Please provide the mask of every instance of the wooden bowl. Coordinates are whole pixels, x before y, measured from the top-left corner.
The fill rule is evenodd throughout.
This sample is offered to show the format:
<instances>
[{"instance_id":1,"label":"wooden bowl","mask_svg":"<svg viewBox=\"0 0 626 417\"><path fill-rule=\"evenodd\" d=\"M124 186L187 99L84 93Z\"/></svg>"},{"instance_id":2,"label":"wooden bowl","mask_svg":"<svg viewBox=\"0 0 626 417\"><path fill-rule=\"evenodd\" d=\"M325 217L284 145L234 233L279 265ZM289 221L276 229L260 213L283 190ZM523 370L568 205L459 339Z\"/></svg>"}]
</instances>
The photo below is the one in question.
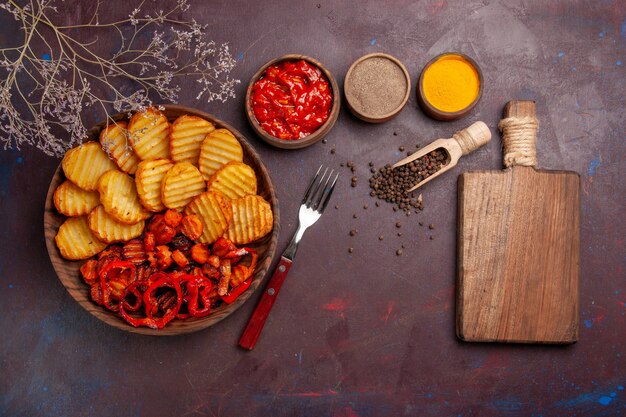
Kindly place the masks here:
<instances>
[{"instance_id":1,"label":"wooden bowl","mask_svg":"<svg viewBox=\"0 0 626 417\"><path fill-rule=\"evenodd\" d=\"M276 147L286 149L297 149L306 147L312 145L325 137L334 125L338 117L340 109L340 92L336 80L328 69L321 63L315 59L304 55L292 54L288 54L272 60L263 65L252 77L248 85L245 101L245 109L248 120L254 130L265 142ZM263 74L268 67L283 61L296 61L303 60L319 68L327 78L330 84L333 96L333 102L331 112L326 122L310 135L300 139L288 140L276 138L265 131L258 122L252 110L251 101L252 90L255 83Z\"/></svg>"},{"instance_id":2,"label":"wooden bowl","mask_svg":"<svg viewBox=\"0 0 626 417\"><path fill-rule=\"evenodd\" d=\"M474 108L482 96L483 88L483 76L479 66L473 59L461 53L453 52L447 52L439 55L430 60L423 69L420 75L417 87L417 98L420 106L426 114L434 119L442 121L451 121L465 116ZM479 80L479 90L475 99L465 108L456 112L446 112L438 109L430 104L431 103L427 100L423 91L423 81L424 75L428 68L439 59L449 55L460 56L469 62L477 72Z\"/></svg>"},{"instance_id":3,"label":"wooden bowl","mask_svg":"<svg viewBox=\"0 0 626 417\"><path fill-rule=\"evenodd\" d=\"M72 297L87 311L102 321L119 329L134 333L161 336L169 336L197 331L208 327L224 319L238 309L252 294L259 286L264 279L276 250L279 228L279 210L277 197L267 169L256 152L241 133L228 124L207 113L191 108L175 105L163 105L165 114L170 122L185 114L199 116L213 123L218 127L230 130L239 141L243 149L245 162L254 169L258 180L258 194L270 202L274 216L273 231L262 239L248 245L259 252L258 264L250 288L242 294L230 305L224 304L215 309L210 315L202 318L191 318L184 320L173 320L165 328L158 330L143 327L135 328L128 324L118 315L93 302L90 296L90 287L84 283L79 271L80 266L86 261L70 261L62 258L54 240L60 226L66 218L55 210L53 199L54 189L64 181L65 177L60 164L55 173L50 184L46 199L44 217L44 229L47 249L53 266L60 280ZM106 124L106 120L89 130L88 135L89 140L97 140L101 130ZM124 112L111 117L115 120L123 120L127 118Z\"/></svg>"},{"instance_id":4,"label":"wooden bowl","mask_svg":"<svg viewBox=\"0 0 626 417\"><path fill-rule=\"evenodd\" d=\"M399 114L406 104L409 98L411 90L411 83L409 74L405 66L396 58L390 55L383 53L372 53L361 57L352 64L348 70L344 79L344 94L346 98L346 103L348 108L355 116L364 121L371 123L382 123L390 120ZM370 58L383 58L388 60L400 68L404 75L406 82L406 89L404 97L398 106L394 109L386 114L378 115L370 114L359 108L358 104L351 101L348 91L351 86L350 77L357 66Z\"/></svg>"}]
</instances>

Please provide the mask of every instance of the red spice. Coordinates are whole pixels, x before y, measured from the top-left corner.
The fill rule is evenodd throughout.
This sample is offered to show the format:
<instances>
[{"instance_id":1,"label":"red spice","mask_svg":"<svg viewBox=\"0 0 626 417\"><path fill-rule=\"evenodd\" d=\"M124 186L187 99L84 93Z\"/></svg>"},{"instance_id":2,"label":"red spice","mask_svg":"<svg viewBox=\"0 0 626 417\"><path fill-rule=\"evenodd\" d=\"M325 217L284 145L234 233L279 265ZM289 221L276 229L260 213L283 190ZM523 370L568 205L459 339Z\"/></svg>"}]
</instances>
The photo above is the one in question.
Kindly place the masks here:
<instances>
[{"instance_id":1,"label":"red spice","mask_svg":"<svg viewBox=\"0 0 626 417\"><path fill-rule=\"evenodd\" d=\"M332 92L328 81L320 69L303 60L298 61L285 61L271 66L266 69L262 76L253 86L251 99L253 111L257 120L265 131L276 138L291 140L303 138L317 130L329 117L332 105Z\"/></svg>"}]
</instances>

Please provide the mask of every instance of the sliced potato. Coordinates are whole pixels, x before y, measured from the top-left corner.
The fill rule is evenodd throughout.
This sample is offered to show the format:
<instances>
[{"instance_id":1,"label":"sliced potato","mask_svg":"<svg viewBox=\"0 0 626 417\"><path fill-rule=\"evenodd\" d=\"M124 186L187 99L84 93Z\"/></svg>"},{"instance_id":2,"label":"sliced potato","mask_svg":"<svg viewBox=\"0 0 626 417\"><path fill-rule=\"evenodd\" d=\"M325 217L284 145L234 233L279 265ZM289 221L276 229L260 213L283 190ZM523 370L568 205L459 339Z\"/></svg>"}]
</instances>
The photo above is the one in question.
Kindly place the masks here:
<instances>
[{"instance_id":1,"label":"sliced potato","mask_svg":"<svg viewBox=\"0 0 626 417\"><path fill-rule=\"evenodd\" d=\"M233 214L230 200L221 193L213 191L207 191L194 198L185 208L185 214L194 214L198 216L202 223L202 234L197 240L198 242L208 244L212 243L224 234L227 229Z\"/></svg>"},{"instance_id":2,"label":"sliced potato","mask_svg":"<svg viewBox=\"0 0 626 417\"><path fill-rule=\"evenodd\" d=\"M163 203L161 197L161 186L163 178L168 171L173 167L173 163L166 159L155 159L157 160L142 161L138 166L135 176L136 187L142 204L147 210L154 212L162 211L166 208Z\"/></svg>"},{"instance_id":3,"label":"sliced potato","mask_svg":"<svg viewBox=\"0 0 626 417\"><path fill-rule=\"evenodd\" d=\"M53 196L53 201L56 208L61 214L70 217L79 216L89 214L99 203L99 193L96 191L86 191L77 186L70 181L68 179L55 189Z\"/></svg>"},{"instance_id":4,"label":"sliced potato","mask_svg":"<svg viewBox=\"0 0 626 417\"><path fill-rule=\"evenodd\" d=\"M143 112L137 113L132 116L128 125L128 138L137 156L142 160L148 160L160 158L169 158L169 140L170 126L165 115L155 108L148 108Z\"/></svg>"},{"instance_id":5,"label":"sliced potato","mask_svg":"<svg viewBox=\"0 0 626 417\"><path fill-rule=\"evenodd\" d=\"M115 161L120 170L131 175L135 173L138 163L141 161L131 147L126 135L127 122L122 121L118 121L107 126L101 131L99 139L103 150Z\"/></svg>"},{"instance_id":6,"label":"sliced potato","mask_svg":"<svg viewBox=\"0 0 626 417\"><path fill-rule=\"evenodd\" d=\"M244 163L234 161L226 164L211 176L207 183L209 191L217 191L221 192L227 197L231 199L236 199L248 195L254 195L257 191L257 180L253 169Z\"/></svg>"},{"instance_id":7,"label":"sliced potato","mask_svg":"<svg viewBox=\"0 0 626 417\"><path fill-rule=\"evenodd\" d=\"M226 233L226 237L236 244L246 244L254 241L264 236L272 230L273 222L273 213L270 204L261 197L257 195L249 195L232 201L233 218Z\"/></svg>"},{"instance_id":8,"label":"sliced potato","mask_svg":"<svg viewBox=\"0 0 626 417\"><path fill-rule=\"evenodd\" d=\"M93 191L97 189L99 177L107 171L112 170L117 168L115 164L106 154L101 148L100 144L96 142L88 142L67 151L62 161L62 168L66 177L76 185L81 188L88 191Z\"/></svg>"},{"instance_id":9,"label":"sliced potato","mask_svg":"<svg viewBox=\"0 0 626 417\"><path fill-rule=\"evenodd\" d=\"M175 162L187 162L191 163L197 167L201 144L207 135L215 130L214 126L211 122L196 116L184 115L177 118L171 126L169 141L171 158Z\"/></svg>"},{"instance_id":10,"label":"sliced potato","mask_svg":"<svg viewBox=\"0 0 626 417\"><path fill-rule=\"evenodd\" d=\"M88 215L88 224L90 229L99 240L108 243L127 241L139 236L143 233L145 222L143 221L133 224L125 224L118 221L106 212L103 206L99 205Z\"/></svg>"},{"instance_id":11,"label":"sliced potato","mask_svg":"<svg viewBox=\"0 0 626 417\"><path fill-rule=\"evenodd\" d=\"M87 216L70 217L61 225L55 238L55 241L64 259L73 260L87 259L95 255L106 248L107 244L99 240L92 232L89 228L88 223Z\"/></svg>"},{"instance_id":12,"label":"sliced potato","mask_svg":"<svg viewBox=\"0 0 626 417\"><path fill-rule=\"evenodd\" d=\"M135 183L129 175L116 170L112 170L107 172L101 176L98 187L101 202L106 212L120 222L128 224L134 224L149 217L150 213L144 209L140 202Z\"/></svg>"},{"instance_id":13,"label":"sliced potato","mask_svg":"<svg viewBox=\"0 0 626 417\"><path fill-rule=\"evenodd\" d=\"M198 169L189 162L181 162L176 164L164 175L161 185L161 198L164 205L168 208L177 210L183 208L196 196L206 190L206 184Z\"/></svg>"},{"instance_id":14,"label":"sliced potato","mask_svg":"<svg viewBox=\"0 0 626 417\"><path fill-rule=\"evenodd\" d=\"M225 129L217 129L210 133L202 142L198 161L200 172L207 181L216 171L229 162L234 161L243 162L243 151L239 142L229 130Z\"/></svg>"}]
</instances>

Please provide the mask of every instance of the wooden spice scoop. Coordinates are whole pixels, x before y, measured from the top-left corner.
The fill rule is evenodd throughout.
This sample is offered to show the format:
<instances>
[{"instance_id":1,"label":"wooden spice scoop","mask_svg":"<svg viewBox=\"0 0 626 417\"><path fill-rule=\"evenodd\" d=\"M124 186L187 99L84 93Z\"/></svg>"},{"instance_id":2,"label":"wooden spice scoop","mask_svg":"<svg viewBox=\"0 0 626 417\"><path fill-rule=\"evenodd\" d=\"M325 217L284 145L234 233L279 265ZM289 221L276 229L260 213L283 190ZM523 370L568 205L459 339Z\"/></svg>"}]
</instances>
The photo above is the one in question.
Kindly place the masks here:
<instances>
[{"instance_id":1,"label":"wooden spice scoop","mask_svg":"<svg viewBox=\"0 0 626 417\"><path fill-rule=\"evenodd\" d=\"M576 172L538 170L535 145L538 124L535 115L535 103L531 101L510 101L506 106L503 119L500 123L503 136L505 170L468 172L460 175L458 186L458 267L456 323L458 337L466 341L568 344L578 339L580 223L580 177Z\"/></svg>"},{"instance_id":2,"label":"wooden spice scoop","mask_svg":"<svg viewBox=\"0 0 626 417\"><path fill-rule=\"evenodd\" d=\"M435 178L453 168L457 163L461 156L465 155L473 151L487 143L491 138L491 132L485 123L481 121L477 121L465 129L455 133L452 138L444 139L438 139L416 152L394 164L393 169L401 166L420 158L437 149L443 149L447 155L446 160L439 170L429 176L422 181L416 184L405 192L411 192Z\"/></svg>"}]
</instances>

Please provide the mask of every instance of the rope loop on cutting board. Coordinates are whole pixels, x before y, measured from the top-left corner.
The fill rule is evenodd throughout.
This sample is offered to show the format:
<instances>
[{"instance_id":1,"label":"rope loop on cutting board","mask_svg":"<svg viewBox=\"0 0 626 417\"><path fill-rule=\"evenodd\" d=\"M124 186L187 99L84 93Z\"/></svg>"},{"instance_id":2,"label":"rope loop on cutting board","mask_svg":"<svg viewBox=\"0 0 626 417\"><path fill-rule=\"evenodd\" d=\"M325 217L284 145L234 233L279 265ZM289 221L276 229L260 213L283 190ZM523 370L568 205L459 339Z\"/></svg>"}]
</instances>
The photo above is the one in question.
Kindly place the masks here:
<instances>
[{"instance_id":1,"label":"rope loop on cutting board","mask_svg":"<svg viewBox=\"0 0 626 417\"><path fill-rule=\"evenodd\" d=\"M504 154L504 164L507 168L515 165L528 166L536 166L538 162L536 154L536 141L538 126L538 120L534 117L510 117L501 120L498 126L503 136Z\"/></svg>"}]
</instances>

